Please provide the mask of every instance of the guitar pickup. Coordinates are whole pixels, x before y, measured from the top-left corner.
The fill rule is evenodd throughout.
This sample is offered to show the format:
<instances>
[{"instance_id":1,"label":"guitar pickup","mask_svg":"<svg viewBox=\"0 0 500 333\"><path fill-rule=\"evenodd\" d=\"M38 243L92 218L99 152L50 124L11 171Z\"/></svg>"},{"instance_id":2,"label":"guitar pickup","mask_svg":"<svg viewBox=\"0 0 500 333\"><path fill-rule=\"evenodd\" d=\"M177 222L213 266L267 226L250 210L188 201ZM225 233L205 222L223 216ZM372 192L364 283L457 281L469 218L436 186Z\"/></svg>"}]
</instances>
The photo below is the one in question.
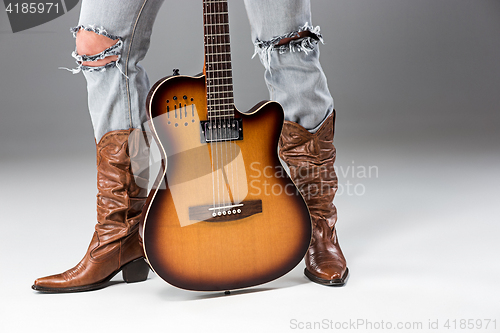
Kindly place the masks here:
<instances>
[{"instance_id":1,"label":"guitar pickup","mask_svg":"<svg viewBox=\"0 0 500 333\"><path fill-rule=\"evenodd\" d=\"M221 119L205 121L200 121L201 142L204 143L231 141L243 140L242 118L235 118L233 119Z\"/></svg>"}]
</instances>

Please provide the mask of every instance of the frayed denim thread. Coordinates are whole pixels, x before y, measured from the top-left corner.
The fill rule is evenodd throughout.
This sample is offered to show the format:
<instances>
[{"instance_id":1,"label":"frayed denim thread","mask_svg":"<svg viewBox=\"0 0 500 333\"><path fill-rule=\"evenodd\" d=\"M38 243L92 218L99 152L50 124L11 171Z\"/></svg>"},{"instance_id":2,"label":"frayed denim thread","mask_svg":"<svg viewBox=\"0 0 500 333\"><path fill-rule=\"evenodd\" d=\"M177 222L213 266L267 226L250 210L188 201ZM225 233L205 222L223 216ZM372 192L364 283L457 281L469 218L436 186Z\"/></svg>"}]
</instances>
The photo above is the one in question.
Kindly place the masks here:
<instances>
[{"instance_id":1,"label":"frayed denim thread","mask_svg":"<svg viewBox=\"0 0 500 333\"><path fill-rule=\"evenodd\" d=\"M119 37L110 34L102 27L96 27L92 25L88 27L81 25L70 29L76 39L77 32L81 29L105 36L113 40L118 40L117 43L97 54L93 55L78 55L76 48L71 55L76 61L77 67L73 69L62 67L59 69L65 69L75 74L82 72L80 71L97 72L103 72L110 68L115 67L119 70L121 74L128 78L118 64L121 58L121 53L123 46L123 41ZM98 66L96 67L83 65L83 62L94 62L98 60L104 59L109 56L113 56L114 55L118 56L118 59L102 66Z\"/></svg>"},{"instance_id":2,"label":"frayed denim thread","mask_svg":"<svg viewBox=\"0 0 500 333\"><path fill-rule=\"evenodd\" d=\"M295 52L305 52L306 54L313 50L317 46L318 42L324 43L322 34L320 32L320 26L313 27L307 23L295 31L279 36L277 36L268 41L262 41L258 39L254 42L255 50L252 59L258 54L262 63L267 70L271 73L271 53L277 51L280 55L288 51ZM294 39L287 43L282 45L277 45L282 39L291 38L299 36L299 32L308 31L313 35L297 39Z\"/></svg>"}]
</instances>

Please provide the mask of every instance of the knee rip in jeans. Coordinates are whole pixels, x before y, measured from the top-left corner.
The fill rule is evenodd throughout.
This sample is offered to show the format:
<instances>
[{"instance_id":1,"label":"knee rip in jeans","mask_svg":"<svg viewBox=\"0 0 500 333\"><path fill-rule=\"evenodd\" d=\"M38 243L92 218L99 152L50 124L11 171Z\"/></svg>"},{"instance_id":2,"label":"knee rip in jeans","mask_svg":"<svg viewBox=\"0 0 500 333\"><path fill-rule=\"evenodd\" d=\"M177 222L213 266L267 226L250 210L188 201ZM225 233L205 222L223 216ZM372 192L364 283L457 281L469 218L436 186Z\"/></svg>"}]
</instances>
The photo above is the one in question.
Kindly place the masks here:
<instances>
[{"instance_id":1,"label":"knee rip in jeans","mask_svg":"<svg viewBox=\"0 0 500 333\"><path fill-rule=\"evenodd\" d=\"M314 50L319 42L323 43L323 38L319 26L313 27L307 23L295 31L279 36L277 36L268 41L262 41L258 39L254 41L255 49L253 57L258 54L262 63L268 71L271 71L270 64L271 66L271 56L273 52L278 52L278 54L282 54L286 52L301 52L308 53ZM304 37L300 37L302 32L308 32L309 34ZM291 39L285 43L279 43L286 39Z\"/></svg>"},{"instance_id":2,"label":"knee rip in jeans","mask_svg":"<svg viewBox=\"0 0 500 333\"><path fill-rule=\"evenodd\" d=\"M75 38L77 37L77 33L81 30L92 32L99 35L107 37L117 42L97 54L89 55L86 54L80 55L76 49L72 52L72 56L76 61L77 67L73 69L63 68L70 71L74 74L84 71L91 72L102 72L107 70L107 69L115 67L125 76L125 74L118 64L120 62L123 45L123 40L119 37L108 33L103 27L87 26L79 25L81 26L74 27L70 30ZM108 62L101 66L90 66L82 64L85 62L95 62L113 56L117 56L116 60Z\"/></svg>"}]
</instances>

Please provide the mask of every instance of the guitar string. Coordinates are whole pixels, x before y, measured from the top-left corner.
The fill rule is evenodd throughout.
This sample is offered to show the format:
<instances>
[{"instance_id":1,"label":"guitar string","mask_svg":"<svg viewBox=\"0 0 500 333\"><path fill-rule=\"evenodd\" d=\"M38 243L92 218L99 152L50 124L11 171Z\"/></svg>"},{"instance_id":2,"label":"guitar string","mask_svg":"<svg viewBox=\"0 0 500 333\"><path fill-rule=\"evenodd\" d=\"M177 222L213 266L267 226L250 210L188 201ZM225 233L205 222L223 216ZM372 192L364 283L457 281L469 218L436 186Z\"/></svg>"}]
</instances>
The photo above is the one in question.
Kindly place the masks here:
<instances>
[{"instance_id":1,"label":"guitar string","mask_svg":"<svg viewBox=\"0 0 500 333\"><path fill-rule=\"evenodd\" d=\"M230 113L228 125L225 129L227 137L230 139L226 141L226 156L227 162L231 164L227 169L231 173L230 177L231 181L229 185L232 192L232 203L239 203L239 183L237 180L236 187L234 181L235 167L236 169L236 175L238 175L237 169L238 167L236 159L235 161L236 153L236 139L232 140L231 130L234 118L234 103L231 61L229 26L228 5L226 0L220 2L222 8L219 7L219 14L223 29L220 35L225 37L219 43L224 46L224 50L221 50L221 60L226 64L226 68L221 71L223 74L225 86L227 90L224 91L224 98L229 102L226 106L230 109L226 110ZM235 126L236 134L238 134L238 128Z\"/></svg>"},{"instance_id":2,"label":"guitar string","mask_svg":"<svg viewBox=\"0 0 500 333\"><path fill-rule=\"evenodd\" d=\"M220 102L220 88L216 88L214 93L214 97L218 105L216 114L217 124L217 139L216 137L218 148L219 146L218 152L221 152L218 154L219 166L218 173L220 173L221 182L219 184L221 192L221 202L218 207L225 207L225 183L223 170L224 166L223 152L222 129L222 123L221 110L222 106ZM214 70L220 70L220 63L217 55L219 47L216 42L216 35L218 32L219 27L216 13L217 9L216 7L218 3L216 2L212 4L212 15L213 23L214 35L212 39L213 45L211 49L214 54L213 56ZM219 72L213 72L213 76L214 80L218 84L220 80L215 74ZM220 209L218 213L221 213Z\"/></svg>"},{"instance_id":3,"label":"guitar string","mask_svg":"<svg viewBox=\"0 0 500 333\"><path fill-rule=\"evenodd\" d=\"M231 126L234 115L234 105L232 93L231 69L223 64L230 64L229 38L227 1L213 1L210 6L207 2L205 20L208 24L207 41L211 41L211 44L207 42L207 58L210 66L207 70L207 76L210 80L208 87L210 110L210 124L215 124L216 137L215 138L215 152L217 179L217 199L219 207L226 207L226 196L230 201L229 189L233 189L233 201L240 202L239 191L239 187L238 172L236 172L236 187L237 199L234 195L235 184L234 183L234 168L238 169L238 165L234 166L234 159L237 153L236 146L231 139ZM231 162L231 170L227 169L228 172L224 175L224 167ZM213 146L214 129L211 125L211 146ZM221 102L222 99L230 103L213 103L217 101ZM225 36L223 43L221 38L215 36ZM222 74L222 77L217 77L214 73ZM231 180L226 176L229 171ZM239 128L235 127L237 134ZM231 113L226 116L226 112ZM212 156L212 166L214 157ZM229 76L225 74L229 72Z\"/></svg>"},{"instance_id":4,"label":"guitar string","mask_svg":"<svg viewBox=\"0 0 500 333\"><path fill-rule=\"evenodd\" d=\"M220 88L217 87L219 83L212 71L211 76L212 80L211 82L216 84L212 95L215 106L215 114L216 148L218 191L218 202L219 208L224 206L225 197L224 194L224 181L222 171L223 164L221 160L222 156L221 131L221 120L220 113L221 105L217 102L219 98L217 94ZM218 48L215 42L215 35L217 32L217 19L214 15L215 9L215 3L212 3L210 9L211 26L212 34L211 40L212 44L210 48L212 60L212 70L219 70L219 64L216 57L217 49L214 53L214 48ZM222 213L219 209L217 214Z\"/></svg>"},{"instance_id":5,"label":"guitar string","mask_svg":"<svg viewBox=\"0 0 500 333\"><path fill-rule=\"evenodd\" d=\"M231 160L232 162L231 167L232 175L231 173L232 180L233 192L237 195L233 195L233 200L235 204L240 203L239 195L239 190L237 187L238 183L234 183L234 174L238 175L238 166L236 146L236 142L239 135L239 128L235 125L235 137L234 141L231 145L230 149L231 153ZM226 13L225 16L227 19L228 29L227 34L228 52L228 56L231 61L230 39L229 28L229 10L227 0L226 2L226 7L224 11ZM230 92L231 100L231 107L230 105L232 115L231 119L231 123L236 125L236 122L234 122L234 114L235 110L234 101L234 90L231 84L231 94ZM230 62L231 66L229 73L229 79L233 85L232 74L232 62ZM238 180L238 178L235 179Z\"/></svg>"},{"instance_id":6,"label":"guitar string","mask_svg":"<svg viewBox=\"0 0 500 333\"><path fill-rule=\"evenodd\" d=\"M224 139L222 142L223 154L222 158L223 162L224 181L224 188L225 192L224 201L224 207L231 205L230 196L230 190L228 182L227 172L228 164L228 158L227 154L228 150L227 121L228 121L227 117L223 117L223 121L221 117L222 126L221 130L224 134ZM227 80L224 74L227 66L226 60L223 52L227 46L223 43L218 42L218 56L220 63L220 70L217 72L219 76L222 73L221 81L227 84ZM224 1L217 3L217 7L218 34L225 32L225 21L221 13L221 4L222 6ZM224 87L221 94L222 100L226 102L227 87ZM222 114L226 115L227 110L224 110L228 107L225 104L222 108ZM219 35L216 40L220 41L221 37Z\"/></svg>"},{"instance_id":7,"label":"guitar string","mask_svg":"<svg viewBox=\"0 0 500 333\"><path fill-rule=\"evenodd\" d=\"M212 170L211 174L212 178L213 206L214 209L213 212L216 213L216 207L215 184L215 178L214 174L217 169L214 169L214 152L213 139L212 118L211 111L213 106L210 97L211 91L213 87L210 86L209 81L208 67L210 63L209 45L210 35L209 27L210 27L207 17L209 12L208 8L209 4L205 2L204 6L205 38L205 53L206 57L205 62L205 66L207 85L207 101L208 121L205 130L205 135L208 127L210 142L206 145L210 144L210 155Z\"/></svg>"},{"instance_id":8,"label":"guitar string","mask_svg":"<svg viewBox=\"0 0 500 333\"><path fill-rule=\"evenodd\" d=\"M217 29L217 37L214 37L214 42L216 46L217 69L217 82L223 85L219 89L217 96L219 99L219 103L220 128L219 126L221 142L221 161L222 167L221 171L223 176L223 206L226 207L226 197L229 197L227 179L227 175L224 170L227 166L227 119L222 119L223 114L225 115L226 109L225 101L227 85L228 83L224 75L226 60L224 57L223 53L225 46L221 41L221 34L225 32L225 26L221 14L221 2L217 1L215 4L215 11L214 16Z\"/></svg>"},{"instance_id":9,"label":"guitar string","mask_svg":"<svg viewBox=\"0 0 500 333\"><path fill-rule=\"evenodd\" d=\"M235 185L234 179L234 175L238 168L236 150L236 143L238 132L238 128L234 120L234 111L235 113L232 73L232 68L229 27L229 10L227 1L223 1L223 8L221 12L225 23L224 40L226 44L225 57L227 57L229 67L225 73L226 77L230 84L227 94L230 102L229 108L230 114L229 129L229 133L231 140L229 140L229 160L231 164L231 189L233 194L232 197L232 203L235 204L239 203L239 192ZM232 126L234 123L235 127L234 127L236 136L232 136Z\"/></svg>"},{"instance_id":10,"label":"guitar string","mask_svg":"<svg viewBox=\"0 0 500 333\"><path fill-rule=\"evenodd\" d=\"M221 118L222 125L221 132L223 132L224 138L221 144L223 150L222 163L224 178L224 188L225 192L224 201L224 207L230 205L230 199L229 187L226 169L228 165L227 152L228 139L227 134L227 117ZM224 56L222 52L227 46L222 43L217 43L218 49L218 56L220 63L218 74L219 75L225 71L227 65L224 61ZM218 35L219 34L225 31L225 26L223 18L220 14L221 12L221 7L222 3L218 1L217 6ZM222 100L226 101L225 97L227 89L225 85L221 94ZM225 115L226 113L226 105L220 107L223 109L221 113ZM221 81L227 84L227 81L223 73ZM217 36L215 40L219 40L221 36ZM229 202L226 202L227 199Z\"/></svg>"},{"instance_id":11,"label":"guitar string","mask_svg":"<svg viewBox=\"0 0 500 333\"><path fill-rule=\"evenodd\" d=\"M216 139L217 170L217 174L218 180L221 179L218 183L218 190L220 194L218 200L219 208L224 205L224 191L222 173L221 167L223 167L221 159L222 155L222 146L220 142L221 136L220 130L221 126L219 114L220 112L220 103L216 103L218 98L217 93L220 88L214 87L213 96L213 101L216 106L215 111L216 135ZM212 69L214 70L218 69L218 62L217 60L216 49L214 53L214 47L216 47L215 39L215 35L217 32L217 25L216 19L214 16L214 3L212 3L210 13L211 20L212 38L211 37L212 44L210 49L212 53ZM212 83L218 84L218 79L211 72ZM221 213L219 209L217 214Z\"/></svg>"},{"instance_id":12,"label":"guitar string","mask_svg":"<svg viewBox=\"0 0 500 333\"><path fill-rule=\"evenodd\" d=\"M232 152L231 159L235 164L234 166L236 170L232 170L232 178L236 173L236 186L234 186L234 179L233 182L233 187L236 190L235 203L239 204L243 198L240 198L239 183L239 172L238 168L239 166L237 161L238 153L237 147L238 147L236 142L239 137L239 127L235 126L235 131L236 136L235 141L232 145L231 154ZM234 101L234 92L232 76L232 62L230 62L231 66L231 71L230 69L229 75L231 82L231 103L232 119L234 119L235 108ZM230 40L229 27L229 6L227 1L225 1L226 7L225 11L226 13L228 28L227 34L228 42L228 55L231 60ZM235 125L238 124L234 121Z\"/></svg>"}]
</instances>

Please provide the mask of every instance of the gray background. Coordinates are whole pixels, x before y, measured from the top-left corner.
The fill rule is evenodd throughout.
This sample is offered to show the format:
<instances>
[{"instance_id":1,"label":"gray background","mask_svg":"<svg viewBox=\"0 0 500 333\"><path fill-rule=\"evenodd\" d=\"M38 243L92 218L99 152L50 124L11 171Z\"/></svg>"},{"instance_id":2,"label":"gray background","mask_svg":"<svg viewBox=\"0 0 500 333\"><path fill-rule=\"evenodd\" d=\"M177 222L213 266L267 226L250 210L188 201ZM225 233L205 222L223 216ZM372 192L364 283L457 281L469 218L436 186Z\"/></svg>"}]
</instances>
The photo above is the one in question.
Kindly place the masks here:
<instances>
[{"instance_id":1,"label":"gray background","mask_svg":"<svg viewBox=\"0 0 500 333\"><path fill-rule=\"evenodd\" d=\"M87 331L99 326L127 331L143 328L183 328L185 332L197 330L282 332L293 331L289 320L310 321L332 320L421 321L426 329L429 320L439 320L442 329L446 319L496 319L500 329L498 239L500 228L498 215L500 95L500 0L313 0L313 24L321 26L325 41L320 54L337 109L336 141L341 192L336 199L339 210L339 236L352 273L346 288L326 288L309 283L302 275L303 265L271 284L227 297L206 293L192 293L175 289L155 277L144 283L129 286L119 283L99 292L74 295L39 295L28 289L35 277L62 271L77 263L88 245L95 221L95 155L92 129L86 109L85 78L57 68L75 66L70 55L75 45L68 28L77 24L78 8L56 20L24 32L12 34L4 11L0 12L0 176L2 216L0 326L15 331L36 327L38 331L59 331L78 323L74 331ZM203 62L201 1L166 1L156 22L150 52L143 63L153 82L177 68L187 75L201 72ZM263 68L257 59L250 60L253 50L243 1L230 1L230 13L236 104L241 111L268 97L263 80ZM375 166L378 172L365 177L350 171ZM349 184L358 186L358 193L349 193ZM137 316L123 321L133 311Z\"/></svg>"}]
</instances>

